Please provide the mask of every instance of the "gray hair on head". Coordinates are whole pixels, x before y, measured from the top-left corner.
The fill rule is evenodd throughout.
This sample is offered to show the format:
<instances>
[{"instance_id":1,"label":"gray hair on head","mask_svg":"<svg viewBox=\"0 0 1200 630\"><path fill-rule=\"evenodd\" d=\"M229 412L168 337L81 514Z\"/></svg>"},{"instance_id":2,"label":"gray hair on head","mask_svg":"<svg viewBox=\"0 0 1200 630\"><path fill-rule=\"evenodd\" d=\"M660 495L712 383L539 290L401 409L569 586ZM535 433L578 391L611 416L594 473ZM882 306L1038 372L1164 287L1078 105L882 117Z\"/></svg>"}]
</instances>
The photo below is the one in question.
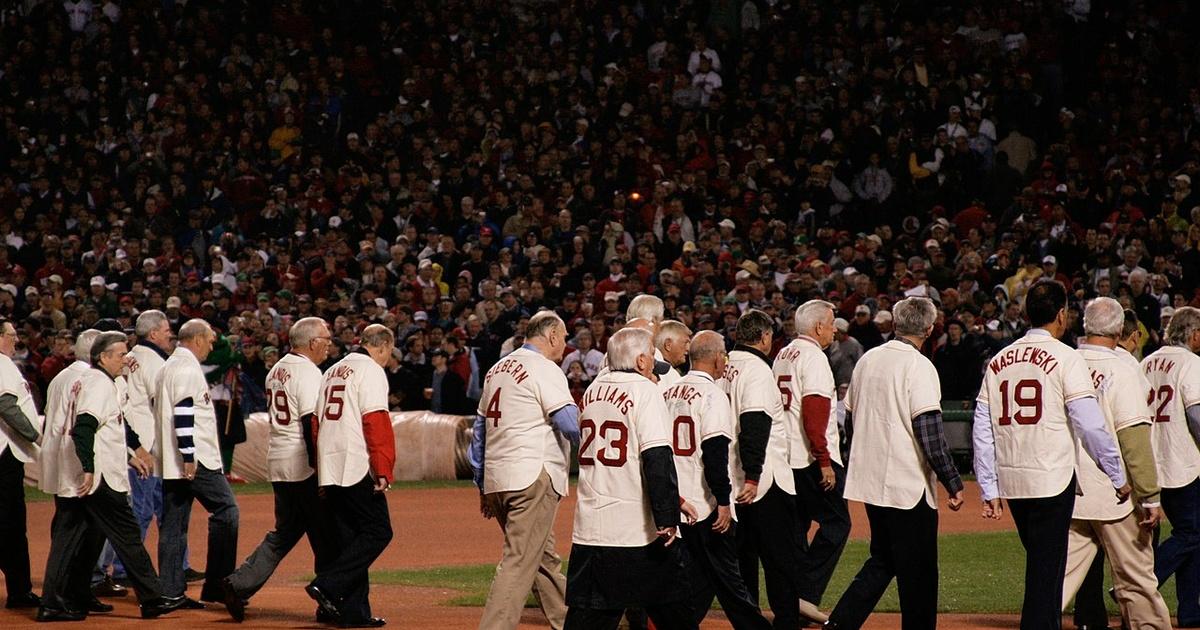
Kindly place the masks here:
<instances>
[{"instance_id":1,"label":"gray hair on head","mask_svg":"<svg viewBox=\"0 0 1200 630\"><path fill-rule=\"evenodd\" d=\"M692 336L692 332L684 323L674 320L665 320L660 325L657 333L654 338L654 345L661 349L669 338L681 341L686 340Z\"/></svg>"},{"instance_id":2,"label":"gray hair on head","mask_svg":"<svg viewBox=\"0 0 1200 630\"><path fill-rule=\"evenodd\" d=\"M613 335L608 342L608 355L609 365L612 370L626 370L635 369L638 356L645 354L653 355L652 336L650 332L640 328L624 328Z\"/></svg>"},{"instance_id":3,"label":"gray hair on head","mask_svg":"<svg viewBox=\"0 0 1200 630\"><path fill-rule=\"evenodd\" d=\"M1166 331L1166 337L1171 344L1186 347L1193 333L1200 329L1200 310L1194 307L1186 306L1176 309Z\"/></svg>"},{"instance_id":4,"label":"gray hair on head","mask_svg":"<svg viewBox=\"0 0 1200 630\"><path fill-rule=\"evenodd\" d=\"M565 327L560 317L553 310L544 310L536 313L530 318L525 328L525 335L527 339L534 338L544 338L553 330L559 326Z\"/></svg>"},{"instance_id":5,"label":"gray hair on head","mask_svg":"<svg viewBox=\"0 0 1200 630\"><path fill-rule=\"evenodd\" d=\"M1092 336L1118 338L1123 330L1125 322L1125 315L1123 307L1115 299L1108 297L1099 297L1089 302L1085 307L1083 324L1085 333Z\"/></svg>"},{"instance_id":6,"label":"gray hair on head","mask_svg":"<svg viewBox=\"0 0 1200 630\"><path fill-rule=\"evenodd\" d=\"M125 333L112 331L108 332L98 333L93 342L90 351L90 363L94 366L99 366L99 362L102 355L110 350L115 344L128 342Z\"/></svg>"},{"instance_id":7,"label":"gray hair on head","mask_svg":"<svg viewBox=\"0 0 1200 630\"><path fill-rule=\"evenodd\" d=\"M326 330L327 326L326 322L322 318L316 317L305 317L293 324L289 331L289 342L292 348L307 348L311 341L318 337Z\"/></svg>"},{"instance_id":8,"label":"gray hair on head","mask_svg":"<svg viewBox=\"0 0 1200 630\"><path fill-rule=\"evenodd\" d=\"M182 343L206 335L213 334L213 330L209 323L203 319L199 318L194 318L181 325L178 335L178 340Z\"/></svg>"},{"instance_id":9,"label":"gray hair on head","mask_svg":"<svg viewBox=\"0 0 1200 630\"><path fill-rule=\"evenodd\" d=\"M161 326L163 322L169 321L166 315L162 311L153 309L142 312L136 320L134 330L135 334L141 339L147 338L146 337Z\"/></svg>"},{"instance_id":10,"label":"gray hair on head","mask_svg":"<svg viewBox=\"0 0 1200 630\"><path fill-rule=\"evenodd\" d=\"M693 363L711 361L725 351L725 341L723 336L715 331L705 330L697 333L692 339L689 352L690 359Z\"/></svg>"},{"instance_id":11,"label":"gray hair on head","mask_svg":"<svg viewBox=\"0 0 1200 630\"><path fill-rule=\"evenodd\" d=\"M808 334L814 331L817 325L823 321L827 313L831 313L835 311L835 306L831 303L827 301L818 299L812 299L797 307L794 317L796 332L800 334Z\"/></svg>"},{"instance_id":12,"label":"gray hair on head","mask_svg":"<svg viewBox=\"0 0 1200 630\"><path fill-rule=\"evenodd\" d=\"M377 347L394 345L395 334L388 328L380 324L373 324L366 327L360 335L360 344L364 346Z\"/></svg>"},{"instance_id":13,"label":"gray hair on head","mask_svg":"<svg viewBox=\"0 0 1200 630\"><path fill-rule=\"evenodd\" d=\"M74 345L74 350L75 358L80 361L90 362L91 358L91 349L96 339L102 333L94 329L87 329L79 334Z\"/></svg>"},{"instance_id":14,"label":"gray hair on head","mask_svg":"<svg viewBox=\"0 0 1200 630\"><path fill-rule=\"evenodd\" d=\"M665 307L662 299L656 296L647 294L643 294L633 298L626 311L626 318L630 320L637 318L648 319L651 323L656 324L662 321L664 317Z\"/></svg>"},{"instance_id":15,"label":"gray hair on head","mask_svg":"<svg viewBox=\"0 0 1200 630\"><path fill-rule=\"evenodd\" d=\"M930 327L937 318L937 310L931 299L924 297L909 297L894 304L892 310L895 334L905 336L925 337Z\"/></svg>"}]
</instances>

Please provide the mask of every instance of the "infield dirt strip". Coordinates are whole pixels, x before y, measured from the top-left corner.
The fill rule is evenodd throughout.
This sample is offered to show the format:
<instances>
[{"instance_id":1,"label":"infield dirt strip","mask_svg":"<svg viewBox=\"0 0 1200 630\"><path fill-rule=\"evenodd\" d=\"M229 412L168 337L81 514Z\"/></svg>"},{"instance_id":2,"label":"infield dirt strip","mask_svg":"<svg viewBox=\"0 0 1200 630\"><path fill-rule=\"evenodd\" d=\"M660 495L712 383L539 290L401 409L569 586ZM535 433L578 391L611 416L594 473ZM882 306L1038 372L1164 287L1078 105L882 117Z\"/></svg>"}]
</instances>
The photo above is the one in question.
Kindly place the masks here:
<instances>
[{"instance_id":1,"label":"infield dirt strip","mask_svg":"<svg viewBox=\"0 0 1200 630\"><path fill-rule=\"evenodd\" d=\"M503 538L496 522L483 520L478 511L478 494L472 487L392 490L388 496L394 532L393 543L372 569L400 569L495 563L499 558ZM374 614L388 619L388 628L465 630L476 628L483 609L441 605L458 593L448 589L373 585L371 595ZM304 579L312 573L312 555L304 540L284 561L268 585L252 599L244 626L250 628L327 628L313 620L315 606L303 591ZM112 615L94 615L77 626L102 626L107 630L118 628L145 628L157 623L165 627L228 628L235 625L220 604L210 604L208 610L177 612L156 621L138 620L133 595L125 598L105 600L117 607ZM237 496L241 514L238 559L239 564L253 550L273 524L273 497L269 494ZM967 504L959 514L941 508L941 533L967 533L1012 529L1011 520L985 521L979 515L978 489L969 483ZM42 500L28 504L32 568L38 593L49 546L49 529L54 503ZM953 630L1018 627L1016 615L941 615L938 627ZM190 556L196 567L203 568L206 543L206 513L196 504L190 528ZM556 525L557 546L564 559L569 553L574 495L561 505ZM34 611L0 610L0 628L47 627L32 621ZM867 538L867 519L861 505L852 504L853 538ZM899 628L899 615L873 614L866 627L873 629ZM521 628L549 627L539 611L527 610ZM715 610L702 626L705 630L731 627L720 613ZM146 544L152 558L156 558L156 535L153 526ZM188 594L198 596L199 584L192 584ZM830 594L828 605L840 594Z\"/></svg>"}]
</instances>

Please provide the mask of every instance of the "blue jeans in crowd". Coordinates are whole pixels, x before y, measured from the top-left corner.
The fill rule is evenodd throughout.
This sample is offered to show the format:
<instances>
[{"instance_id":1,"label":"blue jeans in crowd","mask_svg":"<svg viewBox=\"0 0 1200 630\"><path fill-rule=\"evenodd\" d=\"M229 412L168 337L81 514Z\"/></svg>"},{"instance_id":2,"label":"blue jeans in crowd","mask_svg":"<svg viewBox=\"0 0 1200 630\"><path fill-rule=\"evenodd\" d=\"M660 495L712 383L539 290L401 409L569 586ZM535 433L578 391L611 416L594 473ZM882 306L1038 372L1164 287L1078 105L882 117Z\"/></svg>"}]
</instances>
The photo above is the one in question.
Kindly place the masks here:
<instances>
[{"instance_id":1,"label":"blue jeans in crowd","mask_svg":"<svg viewBox=\"0 0 1200 630\"><path fill-rule=\"evenodd\" d=\"M1180 626L1191 627L1200 624L1200 478L1181 488L1163 488L1161 494L1162 508L1172 527L1171 536L1159 544L1155 553L1155 572L1161 586L1171 575L1175 575L1178 600L1178 621Z\"/></svg>"},{"instance_id":2,"label":"blue jeans in crowd","mask_svg":"<svg viewBox=\"0 0 1200 630\"><path fill-rule=\"evenodd\" d=\"M162 478L152 475L144 479L140 478L134 470L129 469L129 478L131 490L129 494L132 510L140 528L142 540L145 540L151 521L155 520L161 525L163 517ZM127 576L124 568L111 545L106 541L93 573L92 584L95 585L103 581L111 567L113 579L125 579ZM184 552L184 570L189 569L186 542Z\"/></svg>"}]
</instances>

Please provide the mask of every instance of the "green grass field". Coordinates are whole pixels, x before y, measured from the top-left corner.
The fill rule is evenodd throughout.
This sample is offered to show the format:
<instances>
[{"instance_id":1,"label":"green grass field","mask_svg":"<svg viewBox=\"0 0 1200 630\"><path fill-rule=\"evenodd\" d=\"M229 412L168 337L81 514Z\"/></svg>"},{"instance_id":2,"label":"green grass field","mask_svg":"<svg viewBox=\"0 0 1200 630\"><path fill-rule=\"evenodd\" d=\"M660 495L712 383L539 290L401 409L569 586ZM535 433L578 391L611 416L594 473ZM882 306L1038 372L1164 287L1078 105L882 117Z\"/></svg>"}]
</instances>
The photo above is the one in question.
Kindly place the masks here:
<instances>
[{"instance_id":1,"label":"green grass field","mask_svg":"<svg viewBox=\"0 0 1200 630\"><path fill-rule=\"evenodd\" d=\"M939 538L940 554L940 610L944 612L971 613L1019 613L1023 586L1024 552L1015 532L943 535ZM494 572L494 565L469 565L420 570L381 571L372 573L372 583L442 588L460 592L440 604L454 606L483 606ZM851 541L847 546L822 603L824 608L830 608L845 589L868 555L867 541ZM894 582L877 607L878 612L895 612L900 610ZM1164 585L1162 592L1172 612L1176 609L1173 580ZM762 605L767 606L764 595Z\"/></svg>"}]
</instances>

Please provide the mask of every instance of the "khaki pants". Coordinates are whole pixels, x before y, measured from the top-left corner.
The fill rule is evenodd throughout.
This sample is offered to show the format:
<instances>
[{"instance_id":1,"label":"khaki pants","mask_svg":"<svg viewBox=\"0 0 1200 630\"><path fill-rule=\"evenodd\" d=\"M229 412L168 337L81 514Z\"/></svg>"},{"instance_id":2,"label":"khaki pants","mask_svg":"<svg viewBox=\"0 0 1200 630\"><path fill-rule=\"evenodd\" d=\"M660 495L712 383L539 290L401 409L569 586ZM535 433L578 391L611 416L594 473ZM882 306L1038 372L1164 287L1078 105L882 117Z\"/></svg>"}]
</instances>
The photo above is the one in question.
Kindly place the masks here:
<instances>
[{"instance_id":1,"label":"khaki pants","mask_svg":"<svg viewBox=\"0 0 1200 630\"><path fill-rule=\"evenodd\" d=\"M505 535L503 553L494 578L480 624L480 630L512 630L517 628L528 595L532 589L553 630L562 630L567 610L565 601L566 579L562 573L562 561L555 550L553 526L560 497L553 488L548 474L544 470L530 487L517 491L494 493L488 496L496 507L497 519Z\"/></svg>"},{"instance_id":2,"label":"khaki pants","mask_svg":"<svg viewBox=\"0 0 1200 630\"><path fill-rule=\"evenodd\" d=\"M1067 563L1063 593L1063 609L1070 602L1084 580L1100 545L1104 548L1110 566L1116 597L1123 618L1132 630L1168 630L1172 628L1169 611L1158 590L1158 583L1154 573L1154 557L1151 533L1140 528L1136 511L1120 521L1072 520L1069 534Z\"/></svg>"}]
</instances>

